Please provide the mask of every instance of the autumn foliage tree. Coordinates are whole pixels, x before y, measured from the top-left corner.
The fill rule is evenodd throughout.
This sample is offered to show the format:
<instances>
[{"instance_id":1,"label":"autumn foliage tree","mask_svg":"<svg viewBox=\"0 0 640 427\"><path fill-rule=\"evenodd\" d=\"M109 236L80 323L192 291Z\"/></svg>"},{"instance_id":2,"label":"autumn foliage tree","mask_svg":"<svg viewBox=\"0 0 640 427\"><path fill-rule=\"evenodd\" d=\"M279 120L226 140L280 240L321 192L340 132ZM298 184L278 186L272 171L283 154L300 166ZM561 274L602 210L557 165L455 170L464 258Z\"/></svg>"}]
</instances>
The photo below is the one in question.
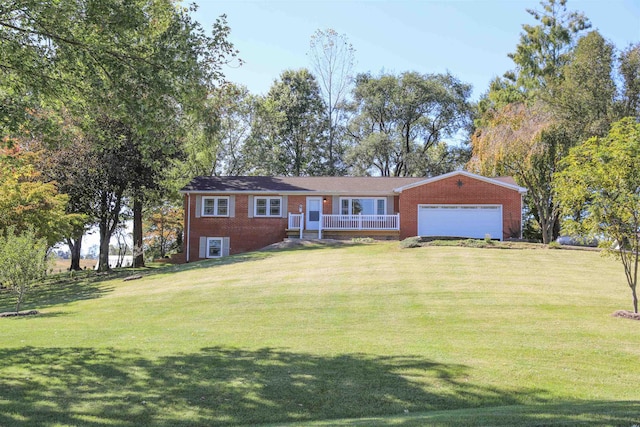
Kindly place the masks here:
<instances>
[{"instance_id":1,"label":"autumn foliage tree","mask_svg":"<svg viewBox=\"0 0 640 427\"><path fill-rule=\"evenodd\" d=\"M150 252L163 259L171 250L180 249L182 244L183 222L183 211L182 206L174 206L167 202L164 202L147 210L145 217L145 244Z\"/></svg>"},{"instance_id":2,"label":"autumn foliage tree","mask_svg":"<svg viewBox=\"0 0 640 427\"><path fill-rule=\"evenodd\" d=\"M44 238L48 245L52 246L63 238L77 223L82 221L81 215L67 215L66 208L69 196L59 193L56 183L44 180L41 174L36 168L36 155L32 153L26 153L17 148L7 149L0 149L0 232L10 229L21 231L31 227L36 238Z\"/></svg>"},{"instance_id":3,"label":"autumn foliage tree","mask_svg":"<svg viewBox=\"0 0 640 427\"><path fill-rule=\"evenodd\" d=\"M507 105L493 116L486 127L478 130L472 137L473 151L471 160L468 165L469 169L488 176L511 175L521 185L529 189L528 197L532 200L541 229L544 244L553 241L555 227L558 222L559 204L554 198L552 187L553 174L558 170L560 161L567 151L566 139L553 120L553 115L545 105L540 103L529 106L523 103Z\"/></svg>"}]
</instances>

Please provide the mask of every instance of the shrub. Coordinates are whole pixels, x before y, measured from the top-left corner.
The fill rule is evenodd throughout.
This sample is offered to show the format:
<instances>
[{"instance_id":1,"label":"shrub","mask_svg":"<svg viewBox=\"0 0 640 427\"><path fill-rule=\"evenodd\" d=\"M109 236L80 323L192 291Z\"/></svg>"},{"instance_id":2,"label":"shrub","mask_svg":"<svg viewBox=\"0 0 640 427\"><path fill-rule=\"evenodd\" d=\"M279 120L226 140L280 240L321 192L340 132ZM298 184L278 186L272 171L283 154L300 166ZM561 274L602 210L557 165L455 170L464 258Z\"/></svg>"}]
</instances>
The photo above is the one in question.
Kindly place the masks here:
<instances>
[{"instance_id":1,"label":"shrub","mask_svg":"<svg viewBox=\"0 0 640 427\"><path fill-rule=\"evenodd\" d=\"M352 242L355 243L375 243L375 239L368 237L355 237L357 238L352 238Z\"/></svg>"},{"instance_id":2,"label":"shrub","mask_svg":"<svg viewBox=\"0 0 640 427\"><path fill-rule=\"evenodd\" d=\"M410 237L405 239L400 242L400 247L403 248L411 248L420 247L421 245L421 240L419 236L413 236L415 237Z\"/></svg>"},{"instance_id":3,"label":"shrub","mask_svg":"<svg viewBox=\"0 0 640 427\"><path fill-rule=\"evenodd\" d=\"M5 236L0 235L0 283L12 290L16 295L16 312L18 312L27 292L34 283L46 275L48 268L47 250L48 246L45 238L37 238L33 229L29 229L19 234L15 234L15 229L12 227L6 230Z\"/></svg>"},{"instance_id":4,"label":"shrub","mask_svg":"<svg viewBox=\"0 0 640 427\"><path fill-rule=\"evenodd\" d=\"M559 242L555 241L552 242L548 244L548 246L549 249L561 249L561 244Z\"/></svg>"}]
</instances>

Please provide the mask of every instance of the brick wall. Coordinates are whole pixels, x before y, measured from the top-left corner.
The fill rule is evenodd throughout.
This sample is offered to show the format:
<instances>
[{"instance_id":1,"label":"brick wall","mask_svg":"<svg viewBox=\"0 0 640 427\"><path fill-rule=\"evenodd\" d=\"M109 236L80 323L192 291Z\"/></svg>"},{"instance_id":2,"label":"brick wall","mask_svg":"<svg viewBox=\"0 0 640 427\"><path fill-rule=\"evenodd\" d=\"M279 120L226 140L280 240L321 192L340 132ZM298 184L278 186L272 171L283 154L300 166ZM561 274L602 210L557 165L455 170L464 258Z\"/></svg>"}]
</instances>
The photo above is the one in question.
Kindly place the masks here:
<instances>
[{"instance_id":1,"label":"brick wall","mask_svg":"<svg viewBox=\"0 0 640 427\"><path fill-rule=\"evenodd\" d=\"M199 247L200 237L229 237L229 254L235 254L259 249L274 243L282 241L286 236L288 221L287 215L283 218L265 218L249 217L248 213L249 205L249 195L235 194L235 217L196 217L196 194L191 194L191 203L190 210L191 214L189 243L190 261L199 261ZM298 213L300 204L306 213L306 196L288 195L287 200L287 206L282 206L286 213ZM323 203L323 213L330 214L332 207L331 197L327 197L327 201ZM185 195L184 203L185 217L189 211L187 205L189 198ZM187 239L185 234L184 242L186 251ZM187 223L185 218L185 233L187 229ZM215 196L225 196L223 193ZM274 194L270 196L280 196Z\"/></svg>"},{"instance_id":2,"label":"brick wall","mask_svg":"<svg viewBox=\"0 0 640 427\"><path fill-rule=\"evenodd\" d=\"M405 190L400 195L399 205L400 215L400 240L417 235L418 204L491 204L502 205L503 221L503 239L514 237L513 234L520 235L522 213L521 196L518 191L462 175L454 175L454 176L436 181L431 183Z\"/></svg>"}]
</instances>

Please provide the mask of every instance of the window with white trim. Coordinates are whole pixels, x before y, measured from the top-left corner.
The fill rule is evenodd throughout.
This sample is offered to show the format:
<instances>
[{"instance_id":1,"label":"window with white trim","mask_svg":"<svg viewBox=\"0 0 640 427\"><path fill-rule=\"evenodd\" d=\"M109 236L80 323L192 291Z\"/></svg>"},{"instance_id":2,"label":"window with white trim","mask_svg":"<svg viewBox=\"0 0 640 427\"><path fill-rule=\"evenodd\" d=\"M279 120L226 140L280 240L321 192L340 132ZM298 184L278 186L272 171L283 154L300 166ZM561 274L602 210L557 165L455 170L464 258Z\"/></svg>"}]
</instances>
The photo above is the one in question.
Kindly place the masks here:
<instances>
[{"instance_id":1,"label":"window with white trim","mask_svg":"<svg viewBox=\"0 0 640 427\"><path fill-rule=\"evenodd\" d=\"M206 253L206 258L215 258L222 257L223 251L223 238L217 237L207 238Z\"/></svg>"},{"instance_id":2,"label":"window with white trim","mask_svg":"<svg viewBox=\"0 0 640 427\"><path fill-rule=\"evenodd\" d=\"M216 216L225 217L229 216L229 197L202 197L202 216Z\"/></svg>"},{"instance_id":3,"label":"window with white trim","mask_svg":"<svg viewBox=\"0 0 640 427\"><path fill-rule=\"evenodd\" d=\"M259 217L281 217L282 215L281 211L282 199L281 197L254 197L254 216Z\"/></svg>"},{"instance_id":4,"label":"window with white trim","mask_svg":"<svg viewBox=\"0 0 640 427\"><path fill-rule=\"evenodd\" d=\"M356 215L360 214L367 215L386 215L386 198L341 198L341 215Z\"/></svg>"}]
</instances>

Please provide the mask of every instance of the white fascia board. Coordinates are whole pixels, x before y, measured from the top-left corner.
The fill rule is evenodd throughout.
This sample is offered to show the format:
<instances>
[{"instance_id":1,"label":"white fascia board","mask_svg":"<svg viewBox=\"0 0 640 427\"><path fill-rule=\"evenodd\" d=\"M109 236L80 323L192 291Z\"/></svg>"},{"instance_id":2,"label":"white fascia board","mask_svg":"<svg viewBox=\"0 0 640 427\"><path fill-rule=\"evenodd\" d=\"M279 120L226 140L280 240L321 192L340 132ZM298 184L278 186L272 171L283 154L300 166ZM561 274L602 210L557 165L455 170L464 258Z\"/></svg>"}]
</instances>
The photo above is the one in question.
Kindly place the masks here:
<instances>
[{"instance_id":1,"label":"white fascia board","mask_svg":"<svg viewBox=\"0 0 640 427\"><path fill-rule=\"evenodd\" d=\"M445 174L423 180L394 189L395 193L400 193L404 190L420 186L458 175L462 175L471 178L517 191L521 194L525 194L528 190L522 187L479 175L465 171L454 171Z\"/></svg>"}]
</instances>

